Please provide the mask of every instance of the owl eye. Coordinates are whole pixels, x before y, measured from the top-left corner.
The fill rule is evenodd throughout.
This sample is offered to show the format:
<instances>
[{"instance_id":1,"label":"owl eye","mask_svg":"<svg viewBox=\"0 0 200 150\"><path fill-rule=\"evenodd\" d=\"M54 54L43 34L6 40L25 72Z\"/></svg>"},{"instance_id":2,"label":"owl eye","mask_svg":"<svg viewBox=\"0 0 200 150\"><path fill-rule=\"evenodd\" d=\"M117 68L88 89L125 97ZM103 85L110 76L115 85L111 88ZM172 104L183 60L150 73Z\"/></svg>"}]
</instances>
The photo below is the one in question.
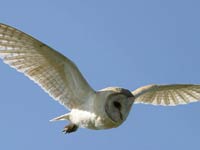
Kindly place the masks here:
<instances>
[{"instance_id":1,"label":"owl eye","mask_svg":"<svg viewBox=\"0 0 200 150\"><path fill-rule=\"evenodd\" d=\"M115 107L120 110L121 108L121 104L119 102L115 101L113 103L114 107Z\"/></svg>"}]
</instances>

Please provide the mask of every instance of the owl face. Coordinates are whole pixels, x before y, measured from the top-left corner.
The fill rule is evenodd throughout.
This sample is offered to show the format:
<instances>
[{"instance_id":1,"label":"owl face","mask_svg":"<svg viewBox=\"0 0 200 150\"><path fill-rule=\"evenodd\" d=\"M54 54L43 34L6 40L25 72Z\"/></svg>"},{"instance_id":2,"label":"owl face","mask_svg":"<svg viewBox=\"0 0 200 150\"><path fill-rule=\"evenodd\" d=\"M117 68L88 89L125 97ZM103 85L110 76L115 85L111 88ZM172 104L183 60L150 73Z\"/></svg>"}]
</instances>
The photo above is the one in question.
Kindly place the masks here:
<instances>
[{"instance_id":1,"label":"owl face","mask_svg":"<svg viewBox=\"0 0 200 150\"><path fill-rule=\"evenodd\" d=\"M105 111L109 118L114 122L118 124L120 124L124 121L125 121L130 111L132 105L134 101L134 97L131 93L131 92L125 89L118 88L117 90L116 90L107 97L107 100L105 104Z\"/></svg>"}]
</instances>

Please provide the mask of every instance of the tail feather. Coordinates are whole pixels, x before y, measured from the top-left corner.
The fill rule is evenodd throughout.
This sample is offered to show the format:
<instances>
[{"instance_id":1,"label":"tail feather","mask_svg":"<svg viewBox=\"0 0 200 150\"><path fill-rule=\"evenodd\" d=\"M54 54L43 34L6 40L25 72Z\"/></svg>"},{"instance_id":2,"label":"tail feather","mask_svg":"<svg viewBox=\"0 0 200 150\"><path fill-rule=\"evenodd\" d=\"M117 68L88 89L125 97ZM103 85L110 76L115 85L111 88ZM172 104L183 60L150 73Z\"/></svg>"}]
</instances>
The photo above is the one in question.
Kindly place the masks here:
<instances>
[{"instance_id":1,"label":"tail feather","mask_svg":"<svg viewBox=\"0 0 200 150\"><path fill-rule=\"evenodd\" d=\"M69 113L67 114L65 114L55 118L51 119L50 122L57 121L65 120L69 120Z\"/></svg>"}]
</instances>

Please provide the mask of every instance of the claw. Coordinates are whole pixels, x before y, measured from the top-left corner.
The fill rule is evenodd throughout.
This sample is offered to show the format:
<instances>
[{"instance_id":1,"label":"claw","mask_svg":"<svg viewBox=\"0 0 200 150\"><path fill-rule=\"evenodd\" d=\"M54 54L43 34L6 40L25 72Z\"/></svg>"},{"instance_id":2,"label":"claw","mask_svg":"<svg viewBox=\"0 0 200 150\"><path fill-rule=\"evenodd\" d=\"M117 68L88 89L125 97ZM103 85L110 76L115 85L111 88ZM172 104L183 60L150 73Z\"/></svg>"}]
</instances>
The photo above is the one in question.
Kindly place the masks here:
<instances>
[{"instance_id":1,"label":"claw","mask_svg":"<svg viewBox=\"0 0 200 150\"><path fill-rule=\"evenodd\" d=\"M65 134L68 134L74 132L78 129L78 126L74 124L70 124L66 126L65 126L62 132Z\"/></svg>"}]
</instances>

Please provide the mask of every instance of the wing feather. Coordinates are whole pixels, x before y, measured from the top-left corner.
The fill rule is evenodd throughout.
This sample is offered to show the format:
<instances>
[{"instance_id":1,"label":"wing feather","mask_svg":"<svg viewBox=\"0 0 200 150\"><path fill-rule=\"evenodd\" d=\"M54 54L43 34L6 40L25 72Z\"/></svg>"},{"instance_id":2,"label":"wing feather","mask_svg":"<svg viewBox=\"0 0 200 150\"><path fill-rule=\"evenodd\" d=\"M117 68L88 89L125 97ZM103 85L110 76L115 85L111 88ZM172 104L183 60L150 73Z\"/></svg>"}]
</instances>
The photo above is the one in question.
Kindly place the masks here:
<instances>
[{"instance_id":1,"label":"wing feather","mask_svg":"<svg viewBox=\"0 0 200 150\"><path fill-rule=\"evenodd\" d=\"M39 85L52 97L57 100L62 104L70 109L78 107L85 102L87 96L94 92L87 82L81 74L75 64L70 60L64 56L43 43L24 33L12 27L0 23L0 56L4 62L14 68L23 73Z\"/></svg>"},{"instance_id":2,"label":"wing feather","mask_svg":"<svg viewBox=\"0 0 200 150\"><path fill-rule=\"evenodd\" d=\"M143 103L156 105L171 106L177 105L180 104L186 104L191 102L195 102L200 100L200 85L186 84L180 84L162 85L157 85L153 84L155 85L149 85L139 88L132 92L132 94L136 97L135 102L136 103Z\"/></svg>"}]
</instances>

